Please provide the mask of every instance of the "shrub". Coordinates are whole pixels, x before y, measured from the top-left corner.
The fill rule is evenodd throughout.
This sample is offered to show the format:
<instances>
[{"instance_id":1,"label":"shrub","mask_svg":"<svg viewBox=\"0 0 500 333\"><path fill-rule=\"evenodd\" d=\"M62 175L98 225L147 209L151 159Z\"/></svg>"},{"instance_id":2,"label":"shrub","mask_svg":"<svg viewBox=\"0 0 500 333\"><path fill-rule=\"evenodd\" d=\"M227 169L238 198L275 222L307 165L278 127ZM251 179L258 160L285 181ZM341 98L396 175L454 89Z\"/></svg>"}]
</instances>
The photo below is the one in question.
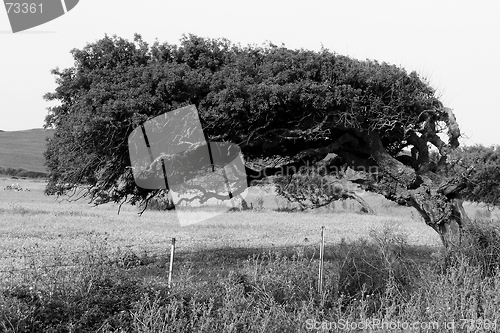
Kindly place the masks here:
<instances>
[{"instance_id":1,"label":"shrub","mask_svg":"<svg viewBox=\"0 0 500 333\"><path fill-rule=\"evenodd\" d=\"M380 310L382 303L380 299L389 292L400 302L411 292L414 281L419 275L417 267L410 258L406 257L404 252L407 245L407 235L397 233L386 227L383 231L374 231L370 232L372 243L365 239L347 243L343 239L336 250L339 261L339 294L346 298L347 304L367 298L371 298L367 311L372 312Z\"/></svg>"},{"instance_id":2,"label":"shrub","mask_svg":"<svg viewBox=\"0 0 500 333\"><path fill-rule=\"evenodd\" d=\"M146 207L147 210L159 211L163 211L172 209L175 207L172 199L169 193L163 191L157 195L149 200ZM141 209L144 209L144 205L147 204L145 203L141 205Z\"/></svg>"},{"instance_id":3,"label":"shrub","mask_svg":"<svg viewBox=\"0 0 500 333\"><path fill-rule=\"evenodd\" d=\"M104 270L98 274L86 273L70 285L64 287L47 285L34 287L27 285L19 285L10 290L4 290L0 299L0 307L8 310L0 313L0 322L9 324L4 324L4 330L18 332L76 331L96 331L105 323L115 327L124 326L130 319L128 313L133 303L140 298L139 288L137 282L116 271L109 271Z\"/></svg>"},{"instance_id":4,"label":"shrub","mask_svg":"<svg viewBox=\"0 0 500 333\"><path fill-rule=\"evenodd\" d=\"M88 233L89 248L72 258L55 257L51 263L47 257L42 257L45 262L39 262L40 258L28 256L29 268L11 282L11 287L0 290L0 332L95 332L105 326L117 331L131 326L130 310L135 302L139 300L144 291L139 280L115 263L107 247L107 243L92 233Z\"/></svg>"},{"instance_id":5,"label":"shrub","mask_svg":"<svg viewBox=\"0 0 500 333\"><path fill-rule=\"evenodd\" d=\"M439 257L435 263L437 268L443 272L452 267L462 260L466 260L472 266L478 267L482 277L489 277L495 274L496 270L500 267L500 229L498 226L498 221L483 221L477 220L466 225L463 231L461 246L454 247Z\"/></svg>"}]
</instances>

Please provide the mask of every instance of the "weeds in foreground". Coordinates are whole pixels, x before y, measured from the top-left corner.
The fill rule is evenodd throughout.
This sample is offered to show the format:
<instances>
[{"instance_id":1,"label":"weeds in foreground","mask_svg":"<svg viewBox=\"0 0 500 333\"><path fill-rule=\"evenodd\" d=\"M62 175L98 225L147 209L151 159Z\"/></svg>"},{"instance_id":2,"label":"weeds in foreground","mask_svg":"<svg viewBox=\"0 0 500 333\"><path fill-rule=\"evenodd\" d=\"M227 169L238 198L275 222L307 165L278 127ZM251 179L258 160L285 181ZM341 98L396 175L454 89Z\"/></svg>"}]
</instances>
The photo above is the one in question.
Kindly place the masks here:
<instances>
[{"instance_id":1,"label":"weeds in foreground","mask_svg":"<svg viewBox=\"0 0 500 333\"><path fill-rule=\"evenodd\" d=\"M173 288L169 290L164 284L165 275L156 277L155 283L136 272L138 267L155 265L155 257L147 260L131 253L110 253L105 241L90 246L86 264L71 268L48 270L31 270L31 275L0 291L0 331L9 332L307 332L326 324L333 325L344 322L359 322L372 319L404 323L436 323L421 331L428 332L446 332L446 323L455 322L454 332L494 332L500 327L500 273L497 249L500 245L500 236L491 226L482 225L477 229L470 229L470 241L466 247L429 259L427 264L416 263L413 257L417 250L407 245L405 237L388 229L371 233L371 239L348 243L344 241L328 248L326 252L324 291L320 296L317 291L317 255L300 246L294 251L285 252L276 250L261 253L239 262L229 274L209 282L195 282L180 272ZM383 328L372 331L386 332Z\"/></svg>"}]
</instances>

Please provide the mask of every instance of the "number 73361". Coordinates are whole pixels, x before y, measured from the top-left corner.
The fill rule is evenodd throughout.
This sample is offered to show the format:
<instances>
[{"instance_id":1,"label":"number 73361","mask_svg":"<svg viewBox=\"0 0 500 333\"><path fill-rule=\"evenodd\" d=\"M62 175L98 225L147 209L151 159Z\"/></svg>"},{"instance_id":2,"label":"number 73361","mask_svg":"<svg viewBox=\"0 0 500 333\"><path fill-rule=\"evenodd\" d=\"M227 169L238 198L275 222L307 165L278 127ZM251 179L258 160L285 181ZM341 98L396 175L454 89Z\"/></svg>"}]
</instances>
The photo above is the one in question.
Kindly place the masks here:
<instances>
[{"instance_id":1,"label":"number 73361","mask_svg":"<svg viewBox=\"0 0 500 333\"><path fill-rule=\"evenodd\" d=\"M7 13L11 13L11 11L14 13L25 13L23 14L30 13L42 13L43 7L42 8L42 3L38 4L34 3L5 3L7 9Z\"/></svg>"}]
</instances>

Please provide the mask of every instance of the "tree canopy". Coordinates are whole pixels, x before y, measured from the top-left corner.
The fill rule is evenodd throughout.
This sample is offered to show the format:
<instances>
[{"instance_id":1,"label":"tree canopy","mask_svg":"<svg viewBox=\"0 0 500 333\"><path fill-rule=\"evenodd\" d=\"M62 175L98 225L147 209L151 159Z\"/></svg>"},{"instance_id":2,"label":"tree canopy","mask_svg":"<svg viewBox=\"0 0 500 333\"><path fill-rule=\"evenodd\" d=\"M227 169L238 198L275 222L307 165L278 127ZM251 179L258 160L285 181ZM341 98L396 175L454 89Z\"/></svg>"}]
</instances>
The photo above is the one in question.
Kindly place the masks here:
<instances>
[{"instance_id":1,"label":"tree canopy","mask_svg":"<svg viewBox=\"0 0 500 333\"><path fill-rule=\"evenodd\" d=\"M157 42L150 46L137 34L133 41L107 36L82 48L73 50L74 67L53 70L58 86L55 91L46 94L45 99L59 101L61 105L50 108L45 125L56 129L54 136L49 142L46 155L50 176L46 194L63 193L67 187L62 184L87 184L91 200L97 204L112 201L138 203L159 192L140 188L134 184L127 148L127 138L134 128L151 118L179 107L194 104L198 109L204 131L210 141L231 142L239 145L247 163L248 182L285 171L316 163L332 152L338 156L329 168L342 164L366 174L366 179L361 182L366 189L377 192L396 202L417 208L429 225L443 235L450 219L460 223L464 213L456 199L463 188L463 177L446 176L447 157L458 144L460 132L453 113L440 102L431 86L414 72L409 73L401 67L372 60L359 61L324 49L320 51L294 50L271 44L260 46L241 46L224 39L209 39L191 35L182 37L179 45ZM251 161L269 161L262 171L251 168ZM437 160L430 159L430 146L437 149ZM441 132L449 137L442 141Z\"/></svg>"}]
</instances>

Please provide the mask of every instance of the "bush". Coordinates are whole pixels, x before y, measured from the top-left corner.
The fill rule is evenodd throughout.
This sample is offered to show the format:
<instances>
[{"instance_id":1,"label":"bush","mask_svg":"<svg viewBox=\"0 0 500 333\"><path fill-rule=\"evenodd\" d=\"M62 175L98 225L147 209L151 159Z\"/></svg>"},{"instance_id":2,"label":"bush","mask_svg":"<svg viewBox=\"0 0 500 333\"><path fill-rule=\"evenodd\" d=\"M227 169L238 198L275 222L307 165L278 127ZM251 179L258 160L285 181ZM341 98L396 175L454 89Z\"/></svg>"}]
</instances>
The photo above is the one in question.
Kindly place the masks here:
<instances>
[{"instance_id":1,"label":"bush","mask_svg":"<svg viewBox=\"0 0 500 333\"><path fill-rule=\"evenodd\" d=\"M145 292L140 280L129 274L125 269L121 269L118 261L123 255L118 252L118 258L113 257L107 247L107 243L92 233L88 233L88 249L71 258L65 256L55 257L53 262L47 257L37 258L33 256L27 257L29 268L18 275L13 275L10 288L0 289L0 332L95 332L105 326L117 330L131 326L130 308Z\"/></svg>"},{"instance_id":2,"label":"bush","mask_svg":"<svg viewBox=\"0 0 500 333\"><path fill-rule=\"evenodd\" d=\"M363 240L347 243L343 239L335 250L339 263L339 295L345 298L347 304L352 304L363 299L370 298L365 311L372 313L380 310L383 305L381 298L390 293L399 303L411 292L415 280L420 274L414 262L404 253L407 246L407 235L397 233L386 227L382 232L370 231L371 241Z\"/></svg>"},{"instance_id":3,"label":"bush","mask_svg":"<svg viewBox=\"0 0 500 333\"><path fill-rule=\"evenodd\" d=\"M169 210L175 208L175 206L171 197L169 193L164 191L162 191L156 196L152 198L146 203L142 204L140 208L144 210L144 205L147 204L146 210L150 210L157 211L162 211Z\"/></svg>"},{"instance_id":4,"label":"bush","mask_svg":"<svg viewBox=\"0 0 500 333\"><path fill-rule=\"evenodd\" d=\"M2 322L6 322L15 327L28 329L35 332L58 331L69 331L70 327L77 331L97 331L105 322L117 328L124 325L129 319L127 315L132 303L139 298L137 285L132 281L124 277L113 274L106 274L95 279L81 282L82 284L72 286L70 290L53 290L37 289L24 285L18 286L12 290L3 292L4 301L2 305L11 310L3 314ZM26 331L22 329L14 331Z\"/></svg>"},{"instance_id":5,"label":"bush","mask_svg":"<svg viewBox=\"0 0 500 333\"><path fill-rule=\"evenodd\" d=\"M4 323L4 332L45 332L52 331L56 332L63 331L96 331L105 323L117 328L131 321L128 312L134 302L140 298L139 288L137 282L116 272L103 271L101 275L91 274L71 285L61 288L45 286L41 288L25 285L19 285L10 290L4 290L0 299L0 307L7 310L0 313L0 322Z\"/></svg>"},{"instance_id":6,"label":"bush","mask_svg":"<svg viewBox=\"0 0 500 333\"><path fill-rule=\"evenodd\" d=\"M449 267L453 267L459 262L466 260L471 266L478 267L482 277L490 277L494 275L496 271L500 266L500 229L498 225L498 221L485 221L477 220L465 226L462 237L462 244L447 251L443 255L437 258L436 267L442 272L446 271Z\"/></svg>"}]
</instances>

